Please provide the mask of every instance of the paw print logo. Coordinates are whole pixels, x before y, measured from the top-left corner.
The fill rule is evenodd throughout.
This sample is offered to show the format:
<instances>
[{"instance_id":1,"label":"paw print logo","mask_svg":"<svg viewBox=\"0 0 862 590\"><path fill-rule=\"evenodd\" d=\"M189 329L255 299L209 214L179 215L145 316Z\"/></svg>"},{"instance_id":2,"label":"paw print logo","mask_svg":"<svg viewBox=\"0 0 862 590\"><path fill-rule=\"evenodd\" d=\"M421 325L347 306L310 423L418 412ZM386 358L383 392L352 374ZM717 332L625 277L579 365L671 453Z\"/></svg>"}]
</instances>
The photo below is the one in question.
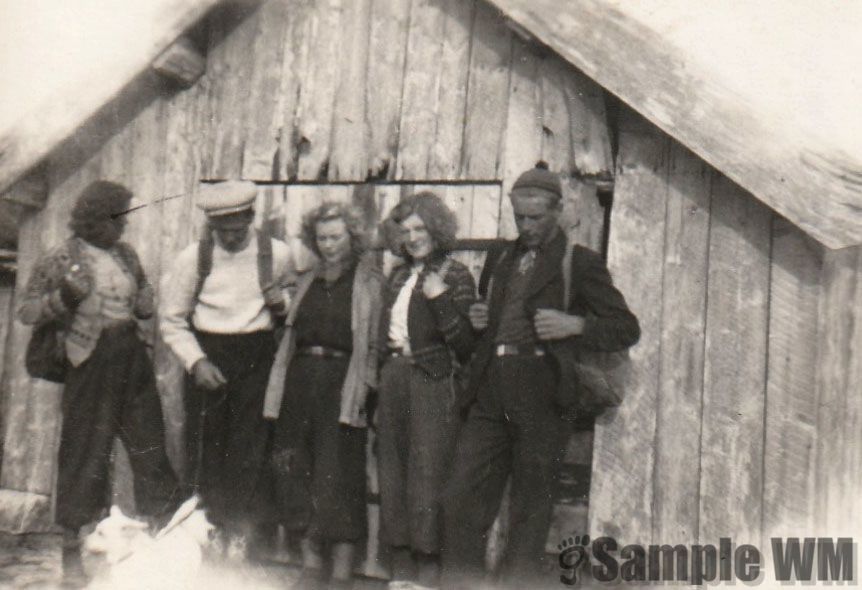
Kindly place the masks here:
<instances>
[{"instance_id":1,"label":"paw print logo","mask_svg":"<svg viewBox=\"0 0 862 590\"><path fill-rule=\"evenodd\" d=\"M561 542L557 547L560 552L558 560L562 573L559 580L564 584L569 585L574 585L578 583L579 579L579 574L584 564L588 562L589 556L589 549L590 539L588 535L569 537Z\"/></svg>"}]
</instances>

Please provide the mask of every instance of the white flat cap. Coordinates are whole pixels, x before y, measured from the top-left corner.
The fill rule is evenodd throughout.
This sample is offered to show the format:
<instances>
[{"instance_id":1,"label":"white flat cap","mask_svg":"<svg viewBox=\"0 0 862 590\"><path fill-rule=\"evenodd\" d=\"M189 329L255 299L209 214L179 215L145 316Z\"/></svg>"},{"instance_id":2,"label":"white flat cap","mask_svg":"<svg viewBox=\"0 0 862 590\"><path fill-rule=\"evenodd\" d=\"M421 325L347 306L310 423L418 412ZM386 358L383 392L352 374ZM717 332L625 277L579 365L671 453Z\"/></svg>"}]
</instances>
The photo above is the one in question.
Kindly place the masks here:
<instances>
[{"instance_id":1,"label":"white flat cap","mask_svg":"<svg viewBox=\"0 0 862 590\"><path fill-rule=\"evenodd\" d=\"M251 181L230 180L206 185L201 189L198 206L210 217L220 216L243 211L252 208L257 194L257 186Z\"/></svg>"}]
</instances>

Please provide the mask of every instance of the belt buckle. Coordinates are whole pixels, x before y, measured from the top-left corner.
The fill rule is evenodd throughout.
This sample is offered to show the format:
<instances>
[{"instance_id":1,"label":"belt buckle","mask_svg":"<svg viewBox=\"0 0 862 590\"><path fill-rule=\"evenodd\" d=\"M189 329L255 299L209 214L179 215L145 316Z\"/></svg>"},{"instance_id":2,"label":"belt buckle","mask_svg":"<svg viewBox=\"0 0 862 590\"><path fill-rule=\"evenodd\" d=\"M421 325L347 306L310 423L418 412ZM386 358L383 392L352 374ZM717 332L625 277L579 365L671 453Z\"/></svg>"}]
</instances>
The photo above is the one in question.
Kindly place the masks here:
<instances>
[{"instance_id":1,"label":"belt buckle","mask_svg":"<svg viewBox=\"0 0 862 590\"><path fill-rule=\"evenodd\" d=\"M314 356L324 356L325 352L324 348L322 346L318 346L314 345L316 346L310 346L309 349L310 354Z\"/></svg>"},{"instance_id":2,"label":"belt buckle","mask_svg":"<svg viewBox=\"0 0 862 590\"><path fill-rule=\"evenodd\" d=\"M501 357L506 355L506 350L507 348L505 344L498 344L495 350L495 354L497 357Z\"/></svg>"}]
</instances>

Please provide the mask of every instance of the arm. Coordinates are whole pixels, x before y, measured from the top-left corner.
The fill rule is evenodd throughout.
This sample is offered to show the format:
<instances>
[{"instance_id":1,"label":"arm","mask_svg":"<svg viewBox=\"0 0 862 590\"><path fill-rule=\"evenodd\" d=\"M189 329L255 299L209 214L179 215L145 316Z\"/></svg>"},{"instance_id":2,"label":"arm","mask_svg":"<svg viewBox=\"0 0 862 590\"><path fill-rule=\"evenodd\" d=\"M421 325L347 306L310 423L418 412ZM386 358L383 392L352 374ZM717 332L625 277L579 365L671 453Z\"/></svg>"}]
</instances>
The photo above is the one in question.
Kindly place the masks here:
<instances>
[{"instance_id":1,"label":"arm","mask_svg":"<svg viewBox=\"0 0 862 590\"><path fill-rule=\"evenodd\" d=\"M445 278L448 285L447 289L435 297L427 299L432 310L437 328L442 334L445 341L455 352L460 361L468 360L474 348L475 336L469 315L470 306L476 302L475 289L475 283L472 276L467 268L459 264L453 264Z\"/></svg>"},{"instance_id":2,"label":"arm","mask_svg":"<svg viewBox=\"0 0 862 590\"><path fill-rule=\"evenodd\" d=\"M585 348L607 352L620 351L633 345L639 341L640 331L638 320L628 307L624 297L614 285L610 274L605 264L599 255L584 248L578 248L573 257L573 299L569 307L586 311L580 341Z\"/></svg>"},{"instance_id":3,"label":"arm","mask_svg":"<svg viewBox=\"0 0 862 590\"><path fill-rule=\"evenodd\" d=\"M25 288L22 301L18 309L18 316L22 323L30 325L44 323L50 321L68 321L74 313L74 304L64 296L61 287L63 277L66 272L69 260L64 245L55 249L39 261L34 268Z\"/></svg>"},{"instance_id":4,"label":"arm","mask_svg":"<svg viewBox=\"0 0 862 590\"><path fill-rule=\"evenodd\" d=\"M195 305L195 289L197 282L197 243L181 252L170 272L166 274L162 284L162 295L160 307L160 331L165 342L181 360L187 371L191 372L196 362L206 357L192 331L189 321Z\"/></svg>"}]
</instances>

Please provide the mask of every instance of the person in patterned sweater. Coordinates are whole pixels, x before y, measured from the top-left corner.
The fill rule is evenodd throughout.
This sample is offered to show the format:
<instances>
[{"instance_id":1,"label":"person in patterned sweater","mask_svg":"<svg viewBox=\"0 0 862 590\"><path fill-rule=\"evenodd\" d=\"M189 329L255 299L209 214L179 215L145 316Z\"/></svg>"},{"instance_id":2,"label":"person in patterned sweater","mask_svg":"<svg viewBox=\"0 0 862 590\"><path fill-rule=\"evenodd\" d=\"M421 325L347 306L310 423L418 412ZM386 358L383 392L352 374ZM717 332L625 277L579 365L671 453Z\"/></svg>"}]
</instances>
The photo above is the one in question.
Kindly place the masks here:
<instances>
[{"instance_id":1,"label":"person in patterned sweater","mask_svg":"<svg viewBox=\"0 0 862 590\"><path fill-rule=\"evenodd\" d=\"M133 193L119 184L96 180L81 193L72 211L70 225L74 235L37 262L29 279L17 314L24 324L37 325L53 322L60 332L65 350L65 384L62 402L62 427L59 451L56 502L56 520L65 530L63 553L64 579L72 586L82 574L78 528L97 518L109 499L109 464L114 437L119 436L126 447L134 474L135 504L141 515L156 519L171 515L182 499L175 474L166 456L163 416L151 361L135 321L153 316L153 292L133 247L120 241Z\"/></svg>"}]
</instances>

